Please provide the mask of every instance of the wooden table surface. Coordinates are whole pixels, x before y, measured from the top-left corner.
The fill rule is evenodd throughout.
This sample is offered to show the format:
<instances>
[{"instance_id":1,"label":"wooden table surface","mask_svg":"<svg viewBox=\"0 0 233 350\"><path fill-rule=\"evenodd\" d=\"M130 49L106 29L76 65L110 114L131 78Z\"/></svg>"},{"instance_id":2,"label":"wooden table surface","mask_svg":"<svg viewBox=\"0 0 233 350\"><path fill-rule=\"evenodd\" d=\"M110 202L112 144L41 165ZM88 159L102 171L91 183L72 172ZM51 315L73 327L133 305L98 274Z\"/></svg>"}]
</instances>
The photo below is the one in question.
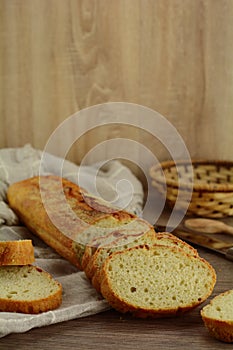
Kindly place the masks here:
<instances>
[{"instance_id":1,"label":"wooden table surface","mask_svg":"<svg viewBox=\"0 0 233 350\"><path fill-rule=\"evenodd\" d=\"M160 319L135 319L130 316L121 314L113 310L107 311L96 315L31 330L22 334L11 334L0 340L0 349L35 349L52 349L61 350L70 349L122 349L158 349L169 350L182 348L191 350L194 349L230 349L231 345L220 342L211 337L203 325L200 315L200 306L188 314L174 318ZM216 270L217 276L217 282L213 292L212 297L221 292L233 288L233 261L229 261L224 258L206 250L201 248L198 253L210 262Z\"/></svg>"}]
</instances>

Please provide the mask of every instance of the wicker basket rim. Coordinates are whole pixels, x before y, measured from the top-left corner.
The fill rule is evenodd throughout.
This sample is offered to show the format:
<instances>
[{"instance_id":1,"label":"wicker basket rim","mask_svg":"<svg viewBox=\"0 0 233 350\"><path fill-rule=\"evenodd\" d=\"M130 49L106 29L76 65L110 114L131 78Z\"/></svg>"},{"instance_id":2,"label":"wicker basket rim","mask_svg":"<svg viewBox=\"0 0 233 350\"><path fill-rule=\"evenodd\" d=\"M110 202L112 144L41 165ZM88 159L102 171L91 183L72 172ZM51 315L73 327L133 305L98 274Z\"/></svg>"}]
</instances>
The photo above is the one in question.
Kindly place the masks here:
<instances>
[{"instance_id":1,"label":"wicker basket rim","mask_svg":"<svg viewBox=\"0 0 233 350\"><path fill-rule=\"evenodd\" d=\"M151 177L154 181L159 182L168 186L181 189L188 190L196 191L217 192L233 192L233 184L229 183L215 184L217 183L209 184L201 184L196 182L192 183L186 183L181 180L178 182L172 179L167 179L163 176L156 174L156 178L155 175L156 171L159 170L174 167L181 165L192 165L196 167L199 165L217 165L223 167L233 167L233 161L223 160L192 160L191 162L186 160L180 160L176 161L165 161L155 165L151 167L150 172Z\"/></svg>"}]
</instances>

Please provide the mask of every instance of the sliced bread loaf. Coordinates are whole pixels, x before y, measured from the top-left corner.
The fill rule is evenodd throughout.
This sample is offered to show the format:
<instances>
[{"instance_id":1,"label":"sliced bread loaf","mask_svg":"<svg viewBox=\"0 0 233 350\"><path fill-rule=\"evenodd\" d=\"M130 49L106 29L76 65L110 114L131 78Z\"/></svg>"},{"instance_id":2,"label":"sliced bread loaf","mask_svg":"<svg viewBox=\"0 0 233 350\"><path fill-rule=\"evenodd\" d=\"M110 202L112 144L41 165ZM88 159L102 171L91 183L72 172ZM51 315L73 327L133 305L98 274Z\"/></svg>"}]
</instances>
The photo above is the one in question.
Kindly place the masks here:
<instances>
[{"instance_id":1,"label":"sliced bread loaf","mask_svg":"<svg viewBox=\"0 0 233 350\"><path fill-rule=\"evenodd\" d=\"M35 266L26 265L24 266L0 266L0 311L10 312L29 313L35 314L51 310L59 307L62 301L62 287L60 283L53 279L50 274Z\"/></svg>"},{"instance_id":2,"label":"sliced bread loaf","mask_svg":"<svg viewBox=\"0 0 233 350\"><path fill-rule=\"evenodd\" d=\"M26 265L31 264L35 261L34 254L34 249L31 240L18 240L14 241L0 241L0 266L13 265Z\"/></svg>"},{"instance_id":3,"label":"sliced bread loaf","mask_svg":"<svg viewBox=\"0 0 233 350\"><path fill-rule=\"evenodd\" d=\"M215 337L215 338L224 342L233 343L233 290L230 290L220 294L211 300L209 304L204 307L201 311L201 315L203 320L206 327L209 331L211 335Z\"/></svg>"},{"instance_id":4,"label":"sliced bread loaf","mask_svg":"<svg viewBox=\"0 0 233 350\"><path fill-rule=\"evenodd\" d=\"M129 311L138 317L146 317L150 316L157 317L173 315L190 310L204 301L212 293L216 280L216 275L214 270L208 262L196 255L191 255L176 247L157 245L149 246L147 245L135 247L111 254L105 261L102 269L101 284L101 292L112 307L124 313Z\"/></svg>"},{"instance_id":5,"label":"sliced bread loaf","mask_svg":"<svg viewBox=\"0 0 233 350\"><path fill-rule=\"evenodd\" d=\"M101 281L101 270L103 266L105 259L113 253L125 249L135 246L140 245L146 244L150 246L155 244L169 246L178 247L182 249L186 252L192 255L198 255L197 250L192 247L188 244L171 234L166 232L156 234L154 231L150 231L145 235L127 244L122 245L121 239L116 240L109 248L100 246L95 253L90 261L89 267L90 271L88 271L88 277L91 278L92 285L96 288L97 291L100 291Z\"/></svg>"},{"instance_id":6,"label":"sliced bread loaf","mask_svg":"<svg viewBox=\"0 0 233 350\"><path fill-rule=\"evenodd\" d=\"M81 261L86 245L90 243L93 238L109 234L113 231L120 230L127 227L130 234L130 223L139 220L134 214L114 208L100 199L89 194L77 185L67 180L56 176L51 175L47 176L38 176L12 184L8 189L7 196L10 207L13 209L20 219L33 233L37 235L58 253L82 270ZM147 223L145 232L150 225Z\"/></svg>"}]
</instances>

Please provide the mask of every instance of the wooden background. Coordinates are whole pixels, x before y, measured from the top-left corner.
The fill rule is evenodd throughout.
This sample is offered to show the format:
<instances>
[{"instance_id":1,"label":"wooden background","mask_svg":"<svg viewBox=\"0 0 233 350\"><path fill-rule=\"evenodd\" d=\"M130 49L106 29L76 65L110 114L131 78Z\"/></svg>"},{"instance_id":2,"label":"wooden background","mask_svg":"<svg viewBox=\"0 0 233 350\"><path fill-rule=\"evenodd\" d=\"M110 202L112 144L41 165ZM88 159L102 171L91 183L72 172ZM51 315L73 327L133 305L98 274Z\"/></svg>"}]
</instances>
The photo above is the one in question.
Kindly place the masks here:
<instances>
[{"instance_id":1,"label":"wooden background","mask_svg":"<svg viewBox=\"0 0 233 350\"><path fill-rule=\"evenodd\" d=\"M0 147L18 147L30 142L34 147L43 149L51 134L61 122L74 113L88 106L111 101L119 101L137 103L151 108L161 113L175 126L183 138L192 157L207 158L233 159L233 0L70 0L0 0ZM69 158L79 163L87 152L104 140L122 136L135 139L153 149L158 159L166 159L167 153L148 133L139 132L134 128L125 128L116 125L97 129L86 134L75 143L69 153ZM63 138L57 148L62 147ZM102 151L100 157L105 156Z\"/></svg>"}]
</instances>

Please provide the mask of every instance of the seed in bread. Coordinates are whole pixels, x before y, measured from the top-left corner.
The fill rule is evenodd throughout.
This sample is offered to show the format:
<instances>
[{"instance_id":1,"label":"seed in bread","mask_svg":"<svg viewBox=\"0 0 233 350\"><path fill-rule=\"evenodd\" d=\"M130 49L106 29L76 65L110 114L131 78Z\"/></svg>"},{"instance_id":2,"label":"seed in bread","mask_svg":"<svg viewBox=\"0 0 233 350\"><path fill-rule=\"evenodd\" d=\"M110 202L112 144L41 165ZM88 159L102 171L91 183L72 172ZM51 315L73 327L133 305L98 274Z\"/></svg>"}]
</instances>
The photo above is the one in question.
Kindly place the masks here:
<instances>
[{"instance_id":1,"label":"seed in bread","mask_svg":"<svg viewBox=\"0 0 233 350\"><path fill-rule=\"evenodd\" d=\"M24 266L0 266L0 278L1 282L0 287L0 311L9 312L28 313L35 314L51 310L59 307L62 302L62 287L60 283L52 278L50 274L35 266L26 265Z\"/></svg>"},{"instance_id":2,"label":"seed in bread","mask_svg":"<svg viewBox=\"0 0 233 350\"><path fill-rule=\"evenodd\" d=\"M157 317L175 315L192 309L203 302L212 293L216 280L216 275L214 269L208 262L196 255L192 255L185 253L181 248L158 245L150 246L144 245L114 253L107 258L102 269L101 286L101 293L112 307L124 313L129 311L138 317Z\"/></svg>"},{"instance_id":3,"label":"seed in bread","mask_svg":"<svg viewBox=\"0 0 233 350\"><path fill-rule=\"evenodd\" d=\"M218 295L210 301L210 303L204 307L201 311L201 315L204 323L206 327L209 331L212 336L221 341L229 343L233 343L233 290L229 290L225 292Z\"/></svg>"}]
</instances>

